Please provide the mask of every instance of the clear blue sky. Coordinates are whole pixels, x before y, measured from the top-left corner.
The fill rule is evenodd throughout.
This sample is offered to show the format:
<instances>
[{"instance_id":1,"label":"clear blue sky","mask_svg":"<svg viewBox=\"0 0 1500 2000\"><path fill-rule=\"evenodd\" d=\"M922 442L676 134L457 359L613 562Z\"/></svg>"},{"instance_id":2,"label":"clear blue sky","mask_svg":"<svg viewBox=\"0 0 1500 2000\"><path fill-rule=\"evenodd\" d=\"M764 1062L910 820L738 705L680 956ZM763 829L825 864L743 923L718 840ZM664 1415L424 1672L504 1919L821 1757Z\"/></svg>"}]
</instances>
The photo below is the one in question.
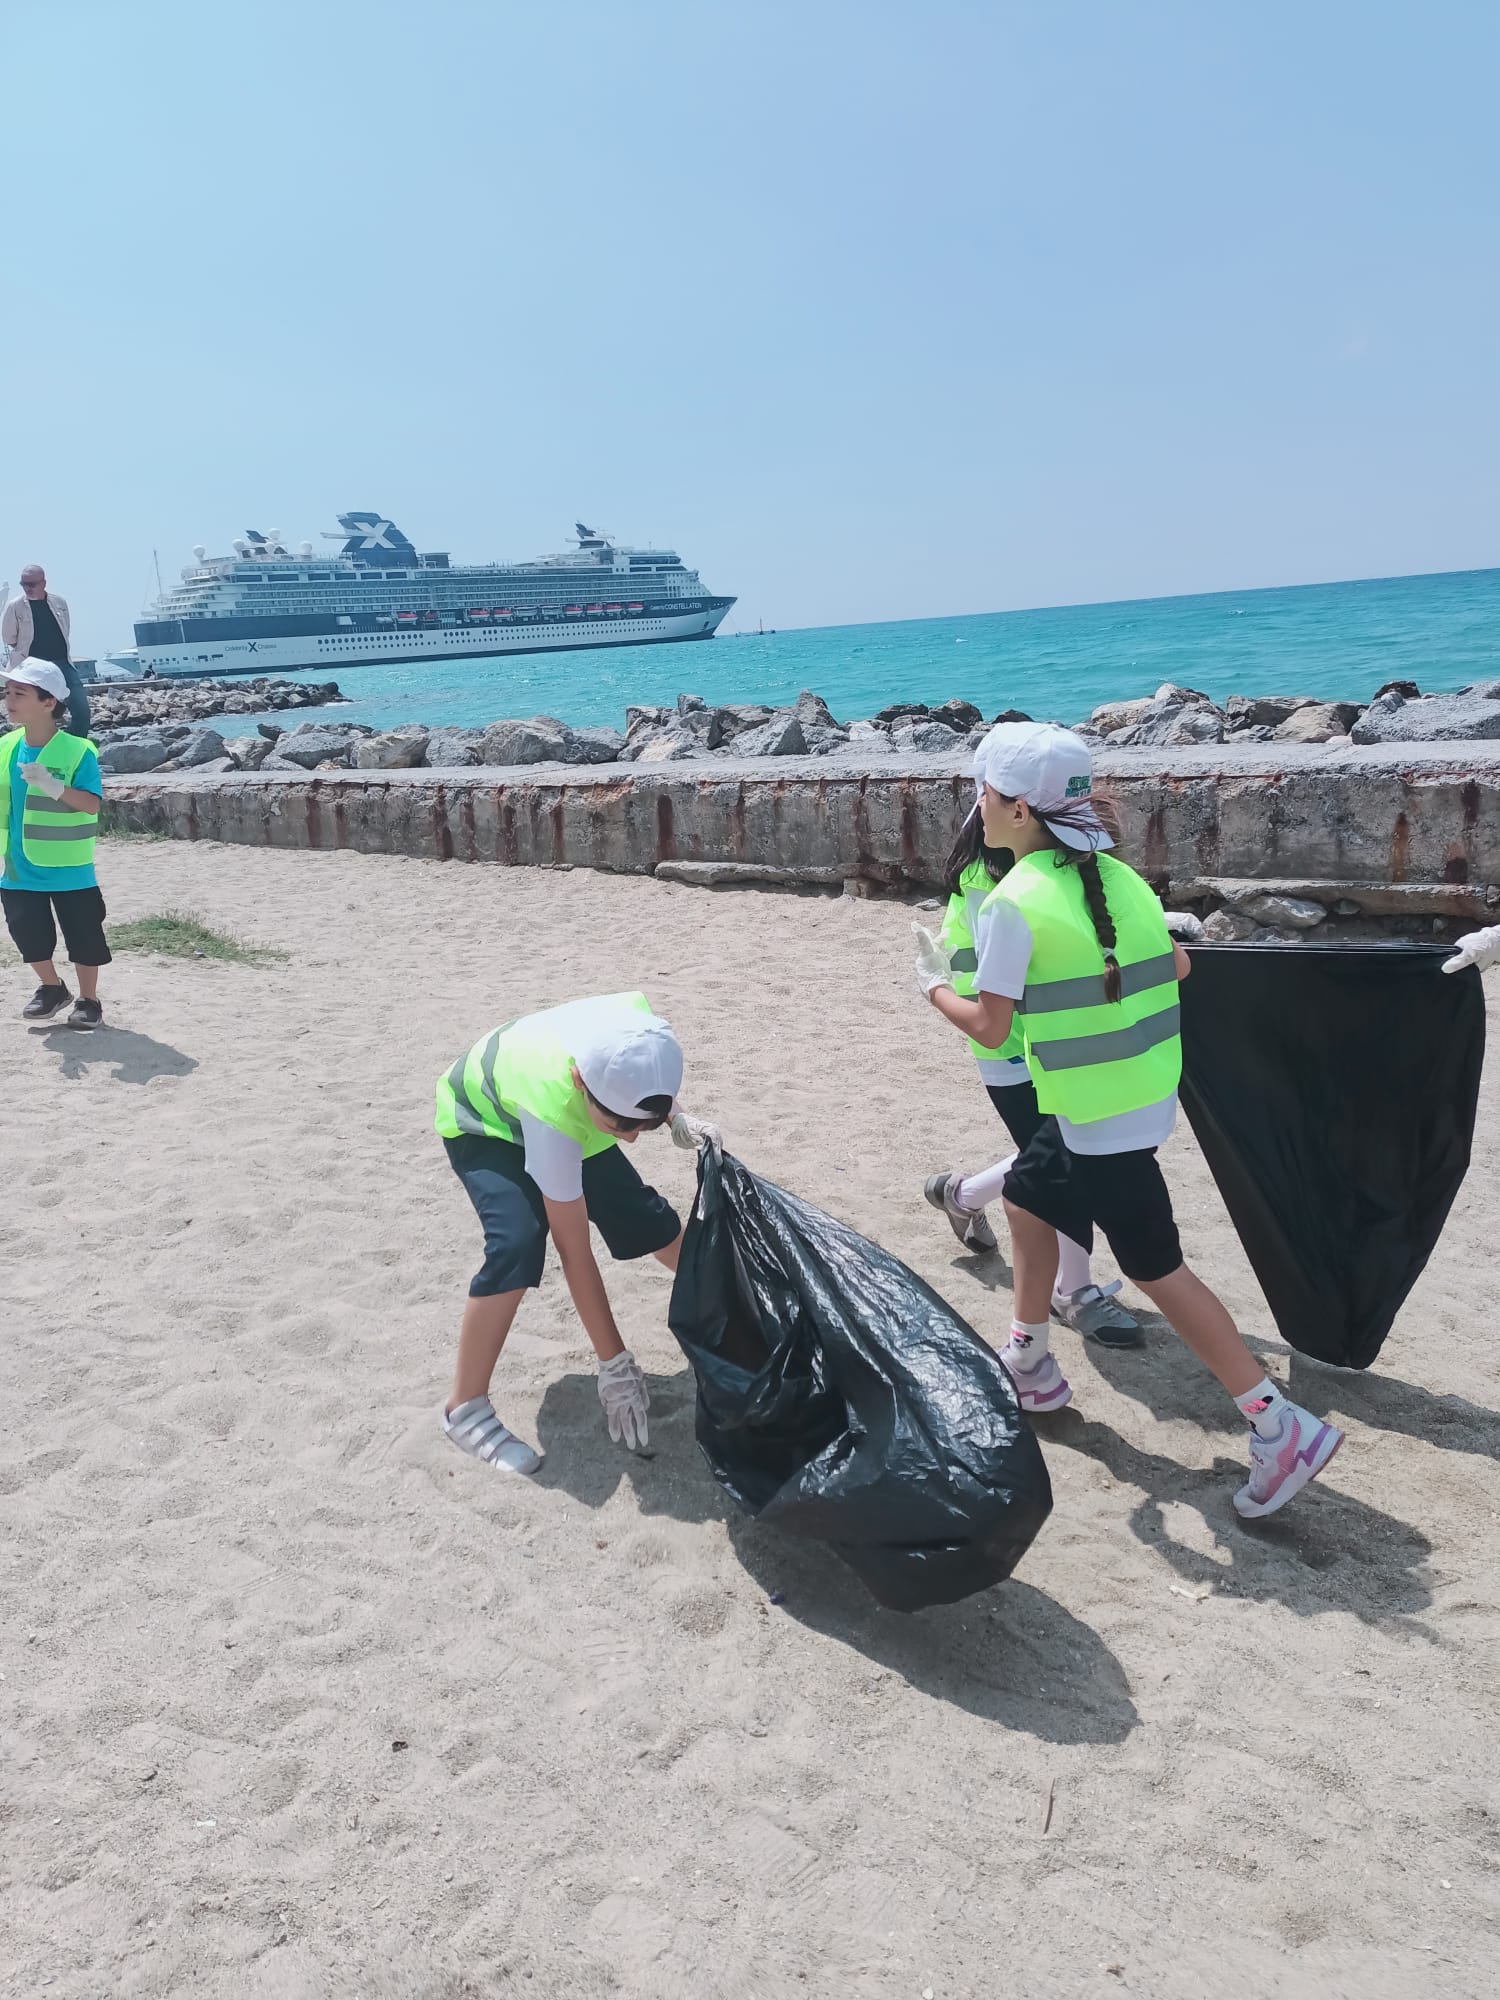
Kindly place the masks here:
<instances>
[{"instance_id":1,"label":"clear blue sky","mask_svg":"<svg viewBox=\"0 0 1500 2000\"><path fill-rule=\"evenodd\" d=\"M78 651L128 643L156 547L170 576L199 541L220 553L247 524L315 538L341 507L384 509L420 544L476 560L554 550L580 515L632 540L670 542L741 604L730 623L824 624L1496 564L1500 560L1496 90L1500 11L1488 0L1243 0L636 1L314 0L256 6L170 0L8 0L1 43L7 157L0 580L36 557L75 607Z\"/></svg>"}]
</instances>

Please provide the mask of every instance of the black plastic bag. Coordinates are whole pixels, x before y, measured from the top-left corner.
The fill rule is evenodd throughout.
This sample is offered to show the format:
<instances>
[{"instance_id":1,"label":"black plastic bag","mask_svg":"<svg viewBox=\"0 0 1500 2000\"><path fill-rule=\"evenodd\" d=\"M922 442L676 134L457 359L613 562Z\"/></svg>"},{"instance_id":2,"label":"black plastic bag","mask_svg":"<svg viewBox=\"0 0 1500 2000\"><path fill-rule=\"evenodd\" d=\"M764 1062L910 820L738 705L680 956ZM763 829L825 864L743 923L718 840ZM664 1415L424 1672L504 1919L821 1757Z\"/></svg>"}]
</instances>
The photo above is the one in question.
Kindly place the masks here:
<instances>
[{"instance_id":1,"label":"black plastic bag","mask_svg":"<svg viewBox=\"0 0 1500 2000\"><path fill-rule=\"evenodd\" d=\"M1211 944L1191 948L1192 973L1181 989L1185 1109L1284 1340L1304 1354L1338 1365L1365 1369L1374 1361L1403 1302L1432 1252L1468 1166L1485 1038L1484 1000L1478 971L1444 975L1439 968L1453 948L1402 943L1322 944Z\"/></svg>"},{"instance_id":2,"label":"black plastic bag","mask_svg":"<svg viewBox=\"0 0 1500 2000\"><path fill-rule=\"evenodd\" d=\"M700 1152L698 1196L685 1235L668 1320L698 1379L697 1438L714 1476L743 1509L786 1530L825 1542L851 1566L882 1605L906 1611L963 1598L1007 1578L1051 1511L1051 1490L1045 1463L998 1356L933 1291L895 1257L821 1211L751 1173L736 1158Z\"/></svg>"}]
</instances>

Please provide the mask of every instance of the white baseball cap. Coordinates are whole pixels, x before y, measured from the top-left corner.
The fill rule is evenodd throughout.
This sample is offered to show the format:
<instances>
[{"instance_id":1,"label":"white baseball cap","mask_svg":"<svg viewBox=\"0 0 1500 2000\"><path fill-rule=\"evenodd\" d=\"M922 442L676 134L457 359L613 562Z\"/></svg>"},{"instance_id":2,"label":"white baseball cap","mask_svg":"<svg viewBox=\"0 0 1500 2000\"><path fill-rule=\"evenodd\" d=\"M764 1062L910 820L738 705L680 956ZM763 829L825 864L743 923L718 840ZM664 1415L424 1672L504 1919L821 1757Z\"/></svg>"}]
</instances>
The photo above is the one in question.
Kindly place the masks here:
<instances>
[{"instance_id":1,"label":"white baseball cap","mask_svg":"<svg viewBox=\"0 0 1500 2000\"><path fill-rule=\"evenodd\" d=\"M591 1044L574 1055L578 1072L589 1091L607 1110L621 1118L651 1116L641 1108L644 1100L657 1095L675 1099L683 1082L684 1062L682 1050L669 1024L656 1016L633 1013L627 1023L600 1033Z\"/></svg>"},{"instance_id":2,"label":"white baseball cap","mask_svg":"<svg viewBox=\"0 0 1500 2000\"><path fill-rule=\"evenodd\" d=\"M29 657L16 664L5 666L3 678L9 682L16 682L33 686L65 702L69 697L68 683L60 668L50 662L37 658Z\"/></svg>"},{"instance_id":3,"label":"white baseball cap","mask_svg":"<svg viewBox=\"0 0 1500 2000\"><path fill-rule=\"evenodd\" d=\"M1052 724L1004 723L993 726L979 746L975 758L975 777L1006 798L1023 800L1065 845L1083 851L1111 848L1114 842L1092 806L1091 755L1088 745L1077 734Z\"/></svg>"}]
</instances>

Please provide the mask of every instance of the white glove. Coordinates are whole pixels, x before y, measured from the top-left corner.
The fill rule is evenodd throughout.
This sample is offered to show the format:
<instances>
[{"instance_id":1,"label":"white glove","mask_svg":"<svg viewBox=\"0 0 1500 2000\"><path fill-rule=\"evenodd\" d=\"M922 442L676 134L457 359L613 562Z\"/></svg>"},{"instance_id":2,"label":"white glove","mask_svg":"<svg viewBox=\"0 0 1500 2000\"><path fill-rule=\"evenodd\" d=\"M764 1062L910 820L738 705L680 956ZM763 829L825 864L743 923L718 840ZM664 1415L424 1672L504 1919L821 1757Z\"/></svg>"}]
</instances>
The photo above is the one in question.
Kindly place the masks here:
<instances>
[{"instance_id":1,"label":"white glove","mask_svg":"<svg viewBox=\"0 0 1500 2000\"><path fill-rule=\"evenodd\" d=\"M56 773L39 761L30 761L21 766L23 780L27 785L37 787L53 800L59 800L66 788L63 779Z\"/></svg>"},{"instance_id":2,"label":"white glove","mask_svg":"<svg viewBox=\"0 0 1500 2000\"><path fill-rule=\"evenodd\" d=\"M1192 941L1200 941L1207 937L1203 923L1195 914L1188 912L1164 911L1165 924L1171 936Z\"/></svg>"},{"instance_id":3,"label":"white glove","mask_svg":"<svg viewBox=\"0 0 1500 2000\"><path fill-rule=\"evenodd\" d=\"M949 955L926 928L914 922L911 929L918 942L915 972L919 989L925 997L938 987L952 987L953 978Z\"/></svg>"},{"instance_id":4,"label":"white glove","mask_svg":"<svg viewBox=\"0 0 1500 2000\"><path fill-rule=\"evenodd\" d=\"M670 1119L670 1131L674 1145L686 1150L696 1150L705 1146L717 1156L722 1153L722 1133L718 1127L681 1111L675 1111Z\"/></svg>"},{"instance_id":5,"label":"white glove","mask_svg":"<svg viewBox=\"0 0 1500 2000\"><path fill-rule=\"evenodd\" d=\"M628 1349L610 1361L600 1364L598 1372L599 1397L605 1414L611 1441L625 1444L631 1452L649 1445L647 1415L650 1401L649 1392L640 1368Z\"/></svg>"},{"instance_id":6,"label":"white glove","mask_svg":"<svg viewBox=\"0 0 1500 2000\"><path fill-rule=\"evenodd\" d=\"M1500 925L1493 925L1462 936L1457 940L1454 955L1442 963L1442 972L1454 973L1472 965L1478 967L1481 971L1500 960Z\"/></svg>"}]
</instances>

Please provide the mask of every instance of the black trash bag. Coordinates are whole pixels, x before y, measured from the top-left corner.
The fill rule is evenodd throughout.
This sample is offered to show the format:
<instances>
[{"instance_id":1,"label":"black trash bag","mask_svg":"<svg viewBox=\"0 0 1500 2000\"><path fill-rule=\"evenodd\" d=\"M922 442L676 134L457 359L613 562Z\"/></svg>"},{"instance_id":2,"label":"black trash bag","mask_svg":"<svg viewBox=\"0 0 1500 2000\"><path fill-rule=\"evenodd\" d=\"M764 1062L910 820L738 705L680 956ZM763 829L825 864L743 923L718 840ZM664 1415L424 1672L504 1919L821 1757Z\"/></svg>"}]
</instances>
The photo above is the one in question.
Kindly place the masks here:
<instances>
[{"instance_id":1,"label":"black trash bag","mask_svg":"<svg viewBox=\"0 0 1500 2000\"><path fill-rule=\"evenodd\" d=\"M1045 1463L998 1357L928 1286L892 1255L816 1208L749 1172L737 1159L700 1152L698 1196L684 1238L668 1321L697 1378L697 1440L717 1480L746 1512L834 1548L884 1606L905 1611L961 1599L1007 1578L1051 1511L1051 1490Z\"/></svg>"},{"instance_id":2,"label":"black trash bag","mask_svg":"<svg viewBox=\"0 0 1500 2000\"><path fill-rule=\"evenodd\" d=\"M1398 1311L1434 1248L1468 1166L1484 1047L1485 1004L1477 970L1444 975L1439 968L1452 947L1402 943L1323 944L1210 944L1191 948L1192 972L1181 989L1184 1064L1182 1103L1284 1340L1301 1353L1340 1366L1366 1368L1375 1360Z\"/></svg>"}]
</instances>

